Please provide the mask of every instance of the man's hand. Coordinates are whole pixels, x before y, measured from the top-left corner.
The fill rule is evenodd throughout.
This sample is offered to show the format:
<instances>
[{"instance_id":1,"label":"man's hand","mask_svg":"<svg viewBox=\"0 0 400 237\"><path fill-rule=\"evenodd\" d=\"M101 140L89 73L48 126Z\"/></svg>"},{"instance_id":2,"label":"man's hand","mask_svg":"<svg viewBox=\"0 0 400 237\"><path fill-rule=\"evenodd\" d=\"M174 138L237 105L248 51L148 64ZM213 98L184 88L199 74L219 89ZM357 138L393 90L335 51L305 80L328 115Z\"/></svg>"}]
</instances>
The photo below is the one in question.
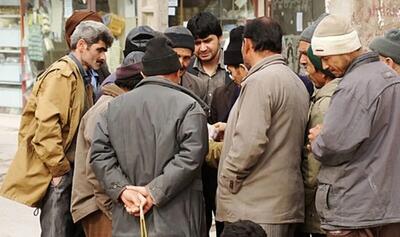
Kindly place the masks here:
<instances>
[{"instance_id":1,"label":"man's hand","mask_svg":"<svg viewBox=\"0 0 400 237\"><path fill-rule=\"evenodd\" d=\"M51 183L54 185L52 186L57 186L61 181L63 176L59 176L57 177L53 177L51 181Z\"/></svg>"},{"instance_id":2,"label":"man's hand","mask_svg":"<svg viewBox=\"0 0 400 237\"><path fill-rule=\"evenodd\" d=\"M321 125L323 124L319 124L309 130L309 136L308 134L309 144L307 144L307 149L311 151L311 144L316 138L320 133L323 126Z\"/></svg>"},{"instance_id":3,"label":"man's hand","mask_svg":"<svg viewBox=\"0 0 400 237\"><path fill-rule=\"evenodd\" d=\"M150 209L151 209L154 204L154 201L150 194L146 188L147 187L141 186L131 186L131 185L126 187L128 191L129 190L136 191L144 197L146 201L143 205L143 211L145 215Z\"/></svg>"},{"instance_id":4,"label":"man's hand","mask_svg":"<svg viewBox=\"0 0 400 237\"><path fill-rule=\"evenodd\" d=\"M218 122L214 124L213 123L213 127L214 127L217 134L216 138L213 140L218 141L222 141L224 137L225 127L226 129L226 123L222 122Z\"/></svg>"},{"instance_id":5,"label":"man's hand","mask_svg":"<svg viewBox=\"0 0 400 237\"><path fill-rule=\"evenodd\" d=\"M147 202L146 198L141 194L137 191L130 189L127 187L122 193L120 197L125 206L126 211L130 214L135 216L139 216L140 214L140 208L139 210L140 205L145 206Z\"/></svg>"}]
</instances>

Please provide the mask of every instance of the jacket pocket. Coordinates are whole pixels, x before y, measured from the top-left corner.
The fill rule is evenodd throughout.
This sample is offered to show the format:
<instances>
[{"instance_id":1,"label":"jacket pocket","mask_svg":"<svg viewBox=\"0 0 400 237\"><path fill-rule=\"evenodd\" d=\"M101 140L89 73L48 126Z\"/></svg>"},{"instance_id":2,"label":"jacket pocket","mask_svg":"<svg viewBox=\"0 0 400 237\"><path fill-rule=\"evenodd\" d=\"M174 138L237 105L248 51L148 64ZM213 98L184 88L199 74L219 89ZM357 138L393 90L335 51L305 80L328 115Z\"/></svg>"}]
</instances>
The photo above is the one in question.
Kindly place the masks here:
<instances>
[{"instance_id":1,"label":"jacket pocket","mask_svg":"<svg viewBox=\"0 0 400 237\"><path fill-rule=\"evenodd\" d=\"M316 191L315 203L318 215L322 218L323 218L327 217L325 215L330 208L329 201L329 193L331 189L331 185L330 184L326 184L320 183L318 186L317 193Z\"/></svg>"}]
</instances>

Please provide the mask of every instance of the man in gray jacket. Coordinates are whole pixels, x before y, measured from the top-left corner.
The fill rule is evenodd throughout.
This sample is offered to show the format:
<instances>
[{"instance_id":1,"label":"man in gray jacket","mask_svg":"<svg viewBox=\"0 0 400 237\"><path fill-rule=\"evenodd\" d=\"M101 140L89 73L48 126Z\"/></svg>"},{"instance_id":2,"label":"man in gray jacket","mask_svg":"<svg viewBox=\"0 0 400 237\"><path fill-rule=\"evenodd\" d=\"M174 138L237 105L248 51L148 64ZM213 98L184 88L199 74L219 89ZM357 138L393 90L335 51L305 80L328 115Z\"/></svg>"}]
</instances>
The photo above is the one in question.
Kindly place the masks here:
<instances>
[{"instance_id":1,"label":"man in gray jacket","mask_svg":"<svg viewBox=\"0 0 400 237\"><path fill-rule=\"evenodd\" d=\"M324 69L328 69L337 77L343 77L336 90L331 100L331 104L323 121L323 126L319 125L310 130L309 138L314 155L321 163L321 169L318 178L319 183L316 196L316 207L321 220L321 227L327 231L327 236L370 236L391 237L400 236L400 184L400 146L396 143L400 138L400 79L394 71L379 61L378 54L373 52L365 53L362 49L357 33L348 22L337 16L332 15L324 18L318 26L312 39L312 47L314 54L321 57Z\"/></svg>"},{"instance_id":2,"label":"man in gray jacket","mask_svg":"<svg viewBox=\"0 0 400 237\"><path fill-rule=\"evenodd\" d=\"M217 221L234 222L240 220L250 220L262 226L267 233L268 237L293 237L296 224L304 221L304 195L300 164L309 104L309 94L300 79L285 65L285 61L281 55L282 31L278 23L268 17L261 17L248 22L245 27L242 51L244 62L251 67L250 71L242 84L241 92L229 115L218 173L217 208Z\"/></svg>"},{"instance_id":3,"label":"man in gray jacket","mask_svg":"<svg viewBox=\"0 0 400 237\"><path fill-rule=\"evenodd\" d=\"M97 125L92 145L92 154L91 161L92 167L97 177L103 185L105 190L115 202L112 215L113 229L113 236L117 237L134 236L140 236L140 226L137 217L139 213L139 206L143 205L149 236L180 236L195 237L206 236L205 226L204 203L202 194L201 167L204 158L208 150L207 118L202 106L202 102L188 90L178 85L180 80L179 73L180 63L177 55L172 49L169 41L163 37L157 37L150 40L143 58L143 74L148 77L140 82L135 89L121 96L110 102L107 112Z\"/></svg>"}]
</instances>

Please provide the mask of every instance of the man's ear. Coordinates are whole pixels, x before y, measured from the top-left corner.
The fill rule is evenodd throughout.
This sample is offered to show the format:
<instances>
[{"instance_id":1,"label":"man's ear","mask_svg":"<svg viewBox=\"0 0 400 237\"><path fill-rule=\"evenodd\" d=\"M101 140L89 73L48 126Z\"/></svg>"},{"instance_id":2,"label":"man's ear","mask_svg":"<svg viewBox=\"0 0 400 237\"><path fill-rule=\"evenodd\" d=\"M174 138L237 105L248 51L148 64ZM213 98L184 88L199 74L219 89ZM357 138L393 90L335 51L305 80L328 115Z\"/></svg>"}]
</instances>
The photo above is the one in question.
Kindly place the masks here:
<instances>
[{"instance_id":1,"label":"man's ear","mask_svg":"<svg viewBox=\"0 0 400 237\"><path fill-rule=\"evenodd\" d=\"M83 39L79 39L77 43L76 48L77 49L82 51L82 50L87 48L87 44L85 40Z\"/></svg>"},{"instance_id":2,"label":"man's ear","mask_svg":"<svg viewBox=\"0 0 400 237\"><path fill-rule=\"evenodd\" d=\"M250 50L251 49L253 48L253 44L251 40L248 38L244 38L243 41L243 53L246 53L247 54Z\"/></svg>"},{"instance_id":3,"label":"man's ear","mask_svg":"<svg viewBox=\"0 0 400 237\"><path fill-rule=\"evenodd\" d=\"M393 59L389 57L385 57L384 61L389 67L393 68L394 67L394 63Z\"/></svg>"}]
</instances>

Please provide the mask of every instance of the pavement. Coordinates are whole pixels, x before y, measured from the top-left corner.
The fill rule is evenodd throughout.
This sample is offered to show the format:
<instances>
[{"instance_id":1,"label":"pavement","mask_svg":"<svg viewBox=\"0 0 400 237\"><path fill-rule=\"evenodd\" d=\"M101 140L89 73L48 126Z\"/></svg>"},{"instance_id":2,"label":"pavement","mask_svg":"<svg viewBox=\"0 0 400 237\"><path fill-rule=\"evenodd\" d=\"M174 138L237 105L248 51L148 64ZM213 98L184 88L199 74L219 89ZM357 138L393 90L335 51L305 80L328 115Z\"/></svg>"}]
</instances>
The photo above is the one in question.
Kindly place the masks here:
<instances>
[{"instance_id":1,"label":"pavement","mask_svg":"<svg viewBox=\"0 0 400 237\"><path fill-rule=\"evenodd\" d=\"M40 230L39 217L33 215L34 209L10 200L0 197L0 237L40 237ZM19 123L20 121L20 116L12 114L4 114L0 113L0 186L1 184L15 153L17 145Z\"/></svg>"},{"instance_id":2,"label":"pavement","mask_svg":"<svg viewBox=\"0 0 400 237\"><path fill-rule=\"evenodd\" d=\"M0 237L40 237L40 229L39 216L33 216L34 209L10 200L0 197ZM0 113L0 187L2 182L15 153L17 146L19 122L20 122L20 115ZM215 227L213 226L210 233L210 237L216 237Z\"/></svg>"}]
</instances>

